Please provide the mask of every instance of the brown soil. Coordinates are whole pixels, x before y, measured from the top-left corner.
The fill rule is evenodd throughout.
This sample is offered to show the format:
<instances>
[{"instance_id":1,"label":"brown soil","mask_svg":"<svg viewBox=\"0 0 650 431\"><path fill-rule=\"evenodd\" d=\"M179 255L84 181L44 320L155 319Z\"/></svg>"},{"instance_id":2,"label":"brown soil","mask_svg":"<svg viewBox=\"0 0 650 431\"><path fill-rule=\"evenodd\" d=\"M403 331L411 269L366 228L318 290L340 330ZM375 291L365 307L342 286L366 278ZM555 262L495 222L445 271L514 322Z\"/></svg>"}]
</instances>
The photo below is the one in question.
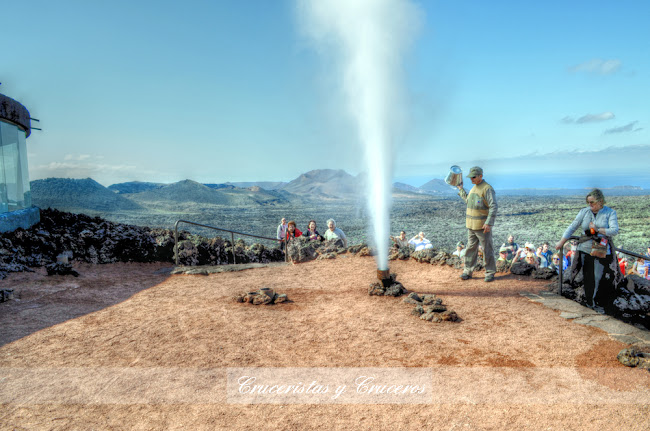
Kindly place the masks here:
<instances>
[{"instance_id":1,"label":"brown soil","mask_svg":"<svg viewBox=\"0 0 650 431\"><path fill-rule=\"evenodd\" d=\"M161 275L162 264L76 265L81 277L45 276L44 272L12 274L0 287L16 289L16 300L0 304L0 429L288 429L595 430L650 430L650 372L622 367L615 357L625 345L609 338L605 332L560 318L559 313L522 297L520 293L546 290L545 282L508 275L486 284L479 273L470 281L460 281L458 270L410 261L391 261L391 270L409 291L437 294L462 320L458 322L430 323L409 314L413 306L402 302L402 298L368 296L367 288L377 274L373 258L342 256L334 260L206 275ZM405 367L427 368L434 373L432 401L421 404L310 404L234 404L226 396L226 370L230 367L314 368ZM232 298L237 293L256 290L265 285L288 295L291 302L267 306L236 303Z\"/></svg>"}]
</instances>

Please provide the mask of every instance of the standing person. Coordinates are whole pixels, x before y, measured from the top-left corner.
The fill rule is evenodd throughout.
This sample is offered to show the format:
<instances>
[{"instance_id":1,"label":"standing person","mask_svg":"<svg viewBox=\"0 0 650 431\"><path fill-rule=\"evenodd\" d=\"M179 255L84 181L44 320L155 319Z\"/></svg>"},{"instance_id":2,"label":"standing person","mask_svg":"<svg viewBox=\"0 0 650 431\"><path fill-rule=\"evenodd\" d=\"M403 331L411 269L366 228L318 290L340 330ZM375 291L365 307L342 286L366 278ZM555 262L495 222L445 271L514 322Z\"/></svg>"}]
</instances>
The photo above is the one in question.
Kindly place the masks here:
<instances>
[{"instance_id":1,"label":"standing person","mask_svg":"<svg viewBox=\"0 0 650 431\"><path fill-rule=\"evenodd\" d=\"M341 239L344 243L344 247L347 248L347 239L345 235L342 230L336 227L336 223L334 219L329 219L327 222L328 230L326 230L323 236L327 240L337 239Z\"/></svg>"},{"instance_id":2,"label":"standing person","mask_svg":"<svg viewBox=\"0 0 650 431\"><path fill-rule=\"evenodd\" d=\"M283 217L280 224L277 229L277 232L276 237L280 242L280 249L284 249L286 237L287 227L287 222L286 218Z\"/></svg>"},{"instance_id":3,"label":"standing person","mask_svg":"<svg viewBox=\"0 0 650 431\"><path fill-rule=\"evenodd\" d=\"M476 166L470 169L468 177L474 185L468 194L464 189L462 183L458 185L459 195L467 204L466 215L466 226L468 230L468 241L465 258L465 267L461 276L462 280L470 279L477 260L479 242L484 251L485 261L485 282L493 282L496 268L492 237L492 227L495 221L497 210L496 196L493 187L483 180L483 169Z\"/></svg>"},{"instance_id":4,"label":"standing person","mask_svg":"<svg viewBox=\"0 0 650 431\"><path fill-rule=\"evenodd\" d=\"M583 272L585 297L587 305L592 308L610 307L609 301L614 290L614 282L622 279L614 253L614 247L610 238L619 233L619 228L616 211L606 206L604 196L601 190L593 189L586 197L587 207L582 209L564 233L561 239L556 245L556 249L561 249L572 234L579 228L582 234L578 242L577 255L572 258L578 260L577 264L572 267L574 277L581 268Z\"/></svg>"}]
</instances>

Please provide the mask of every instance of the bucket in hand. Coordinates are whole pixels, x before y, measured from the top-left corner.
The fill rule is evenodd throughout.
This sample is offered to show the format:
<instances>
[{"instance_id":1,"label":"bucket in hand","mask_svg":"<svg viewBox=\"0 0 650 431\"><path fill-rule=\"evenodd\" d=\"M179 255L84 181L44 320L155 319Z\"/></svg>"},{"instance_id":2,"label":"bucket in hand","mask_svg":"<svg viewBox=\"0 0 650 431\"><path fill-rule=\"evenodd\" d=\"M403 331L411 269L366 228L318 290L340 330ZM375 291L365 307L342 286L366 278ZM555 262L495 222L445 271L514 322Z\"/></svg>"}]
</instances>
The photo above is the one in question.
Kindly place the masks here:
<instances>
[{"instance_id":1,"label":"bucket in hand","mask_svg":"<svg viewBox=\"0 0 650 431\"><path fill-rule=\"evenodd\" d=\"M450 167L450 171L445 179L445 182L451 186L455 187L463 183L462 175L462 171L460 167L456 165L454 165Z\"/></svg>"}]
</instances>

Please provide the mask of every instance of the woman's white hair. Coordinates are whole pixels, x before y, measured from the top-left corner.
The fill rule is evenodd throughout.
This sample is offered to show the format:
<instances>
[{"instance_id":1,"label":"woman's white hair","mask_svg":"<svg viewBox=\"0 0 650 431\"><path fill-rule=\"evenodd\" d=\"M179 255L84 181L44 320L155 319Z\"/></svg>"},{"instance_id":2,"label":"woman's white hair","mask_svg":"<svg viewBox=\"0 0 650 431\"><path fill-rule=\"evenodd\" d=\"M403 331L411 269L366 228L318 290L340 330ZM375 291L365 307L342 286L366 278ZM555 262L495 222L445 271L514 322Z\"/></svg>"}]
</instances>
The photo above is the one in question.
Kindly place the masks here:
<instances>
[{"instance_id":1,"label":"woman's white hair","mask_svg":"<svg viewBox=\"0 0 650 431\"><path fill-rule=\"evenodd\" d=\"M335 220L330 218L330 219L327 220L326 225L330 226L329 225L330 221L331 222L335 225L333 226L336 226L336 224Z\"/></svg>"}]
</instances>

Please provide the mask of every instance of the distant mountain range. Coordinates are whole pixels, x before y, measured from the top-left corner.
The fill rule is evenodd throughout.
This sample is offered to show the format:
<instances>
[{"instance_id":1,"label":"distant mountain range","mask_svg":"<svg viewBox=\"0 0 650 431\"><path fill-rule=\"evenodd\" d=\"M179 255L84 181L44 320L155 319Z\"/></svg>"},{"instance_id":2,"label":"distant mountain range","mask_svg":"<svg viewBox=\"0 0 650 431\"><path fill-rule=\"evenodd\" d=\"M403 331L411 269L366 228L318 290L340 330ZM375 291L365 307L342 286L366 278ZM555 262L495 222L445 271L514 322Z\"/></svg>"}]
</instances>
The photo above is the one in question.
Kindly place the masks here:
<instances>
[{"instance_id":1,"label":"distant mountain range","mask_svg":"<svg viewBox=\"0 0 650 431\"><path fill-rule=\"evenodd\" d=\"M142 210L181 210L194 206L210 205L247 206L281 205L291 203L312 203L327 200L342 200L359 199L363 193L365 177L361 175L353 176L342 170L323 169L306 172L290 182L248 182L213 184L202 184L188 179L170 184L147 182L126 182L105 187L90 178L80 179L51 178L31 181L31 192L34 205L44 208L50 207L73 212L93 211L100 212ZM397 182L393 184L393 197L401 199L424 199L430 197L454 197L458 191L440 179L433 179L419 187ZM585 195L588 189L512 189L496 191L500 195ZM650 194L649 190L632 186L622 186L603 190L606 195L641 195ZM466 184L467 190L471 184Z\"/></svg>"},{"instance_id":2,"label":"distant mountain range","mask_svg":"<svg viewBox=\"0 0 650 431\"><path fill-rule=\"evenodd\" d=\"M204 185L191 180L185 180L148 190L138 193L132 194L127 198L144 206L161 205L168 206L174 204L206 204L239 206L254 205L277 204L287 203L291 201L292 196L285 192L280 192L273 190L266 190L256 186L241 188L229 185L222 187L218 185Z\"/></svg>"}]
</instances>

